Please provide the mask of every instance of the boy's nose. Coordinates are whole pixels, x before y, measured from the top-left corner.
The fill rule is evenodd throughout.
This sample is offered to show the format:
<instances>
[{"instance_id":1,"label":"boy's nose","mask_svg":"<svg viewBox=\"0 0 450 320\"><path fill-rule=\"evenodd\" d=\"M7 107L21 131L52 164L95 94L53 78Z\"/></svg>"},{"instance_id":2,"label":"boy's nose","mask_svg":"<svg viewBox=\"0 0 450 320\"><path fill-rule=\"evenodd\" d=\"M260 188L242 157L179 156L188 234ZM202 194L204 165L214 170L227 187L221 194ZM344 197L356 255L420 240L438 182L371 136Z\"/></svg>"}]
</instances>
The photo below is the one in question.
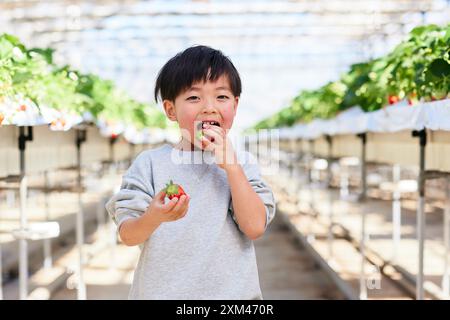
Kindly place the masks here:
<instances>
[{"instance_id":1,"label":"boy's nose","mask_svg":"<svg viewBox=\"0 0 450 320\"><path fill-rule=\"evenodd\" d=\"M215 107L211 104L207 104L203 109L203 113L217 113L217 111Z\"/></svg>"}]
</instances>

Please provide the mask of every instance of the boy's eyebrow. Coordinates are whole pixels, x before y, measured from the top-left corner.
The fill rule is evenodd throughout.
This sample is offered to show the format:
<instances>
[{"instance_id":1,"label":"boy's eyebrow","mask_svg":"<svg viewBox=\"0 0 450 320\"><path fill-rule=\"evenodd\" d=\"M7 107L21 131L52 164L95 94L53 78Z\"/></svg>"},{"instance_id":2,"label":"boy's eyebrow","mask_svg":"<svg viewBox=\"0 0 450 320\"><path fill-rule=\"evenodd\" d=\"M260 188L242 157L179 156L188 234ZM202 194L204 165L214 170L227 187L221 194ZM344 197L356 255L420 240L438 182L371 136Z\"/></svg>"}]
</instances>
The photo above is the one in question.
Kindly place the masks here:
<instances>
[{"instance_id":1,"label":"boy's eyebrow","mask_svg":"<svg viewBox=\"0 0 450 320\"><path fill-rule=\"evenodd\" d=\"M201 91L201 87L195 86L193 86L191 87L186 91ZM231 91L232 90L228 87L226 86L223 86L215 88L217 90L227 90Z\"/></svg>"},{"instance_id":2,"label":"boy's eyebrow","mask_svg":"<svg viewBox=\"0 0 450 320\"><path fill-rule=\"evenodd\" d=\"M231 91L231 89L229 87L225 86L220 86L222 87L217 87L216 90L227 90Z\"/></svg>"}]
</instances>

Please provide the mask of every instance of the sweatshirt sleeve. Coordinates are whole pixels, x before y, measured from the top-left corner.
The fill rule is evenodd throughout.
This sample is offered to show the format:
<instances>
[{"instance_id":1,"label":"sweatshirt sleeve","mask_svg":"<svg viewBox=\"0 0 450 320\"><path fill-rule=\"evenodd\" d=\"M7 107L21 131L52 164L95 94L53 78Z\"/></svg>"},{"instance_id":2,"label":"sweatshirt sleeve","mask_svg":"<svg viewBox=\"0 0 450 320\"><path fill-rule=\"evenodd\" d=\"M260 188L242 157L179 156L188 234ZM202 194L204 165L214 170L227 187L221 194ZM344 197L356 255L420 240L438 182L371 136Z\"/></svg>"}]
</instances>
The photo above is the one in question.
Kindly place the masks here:
<instances>
[{"instance_id":1,"label":"sweatshirt sleeve","mask_svg":"<svg viewBox=\"0 0 450 320\"><path fill-rule=\"evenodd\" d=\"M144 213L149 205L154 196L154 192L151 165L151 158L147 152L143 152L138 155L122 178L120 189L105 205L107 212L119 228L122 223L128 219L138 217Z\"/></svg>"},{"instance_id":2,"label":"sweatshirt sleeve","mask_svg":"<svg viewBox=\"0 0 450 320\"><path fill-rule=\"evenodd\" d=\"M244 152L239 161L250 184L255 192L256 192L263 202L266 210L266 222L265 227L266 229L275 216L276 209L274 196L271 189L265 182L261 177L260 172L259 166L256 159L252 154L248 152ZM238 224L234 213L234 207L233 209L232 199L230 199L229 213L230 213L234 221Z\"/></svg>"}]
</instances>

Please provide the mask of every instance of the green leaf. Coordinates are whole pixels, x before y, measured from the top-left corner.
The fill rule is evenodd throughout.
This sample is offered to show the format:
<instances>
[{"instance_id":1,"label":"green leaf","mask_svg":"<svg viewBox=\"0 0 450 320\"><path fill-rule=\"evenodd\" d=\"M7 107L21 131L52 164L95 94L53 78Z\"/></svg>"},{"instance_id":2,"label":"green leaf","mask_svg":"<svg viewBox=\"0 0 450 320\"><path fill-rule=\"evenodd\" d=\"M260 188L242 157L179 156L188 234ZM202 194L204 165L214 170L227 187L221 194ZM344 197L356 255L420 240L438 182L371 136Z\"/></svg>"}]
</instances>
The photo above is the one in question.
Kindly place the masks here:
<instances>
[{"instance_id":1,"label":"green leaf","mask_svg":"<svg viewBox=\"0 0 450 320\"><path fill-rule=\"evenodd\" d=\"M53 64L53 54L55 50L50 48L45 49L37 48L33 48L28 51L28 53L36 53L44 57L44 58L48 64Z\"/></svg>"},{"instance_id":2,"label":"green leaf","mask_svg":"<svg viewBox=\"0 0 450 320\"><path fill-rule=\"evenodd\" d=\"M17 46L21 45L20 40L16 37L12 35L8 34L5 33L0 36L0 38L4 38L5 39L9 42L15 46Z\"/></svg>"},{"instance_id":3,"label":"green leaf","mask_svg":"<svg viewBox=\"0 0 450 320\"><path fill-rule=\"evenodd\" d=\"M448 62L443 59L436 59L430 64L429 69L432 74L437 77L442 78L450 76L450 65Z\"/></svg>"},{"instance_id":4,"label":"green leaf","mask_svg":"<svg viewBox=\"0 0 450 320\"><path fill-rule=\"evenodd\" d=\"M17 72L19 73L15 73L12 79L13 80L13 84L18 84L27 81L32 78L32 74L29 72Z\"/></svg>"}]
</instances>

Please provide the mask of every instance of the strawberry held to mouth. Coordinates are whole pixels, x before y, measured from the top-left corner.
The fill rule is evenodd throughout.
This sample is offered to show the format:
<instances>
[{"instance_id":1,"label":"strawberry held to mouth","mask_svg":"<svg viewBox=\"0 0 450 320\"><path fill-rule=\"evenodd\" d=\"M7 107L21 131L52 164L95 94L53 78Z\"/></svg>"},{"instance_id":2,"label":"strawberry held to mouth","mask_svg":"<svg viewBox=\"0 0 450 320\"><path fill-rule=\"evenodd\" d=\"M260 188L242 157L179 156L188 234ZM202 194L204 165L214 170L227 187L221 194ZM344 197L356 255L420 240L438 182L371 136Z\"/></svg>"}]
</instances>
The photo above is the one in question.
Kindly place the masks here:
<instances>
[{"instance_id":1,"label":"strawberry held to mouth","mask_svg":"<svg viewBox=\"0 0 450 320\"><path fill-rule=\"evenodd\" d=\"M197 128L196 138L200 140L201 140L204 135L203 130L204 129L205 129L207 125L212 125L220 127L220 123L218 121L212 120L204 120L200 122L199 121ZM209 141L214 142L214 138L212 136Z\"/></svg>"},{"instance_id":2,"label":"strawberry held to mouth","mask_svg":"<svg viewBox=\"0 0 450 320\"><path fill-rule=\"evenodd\" d=\"M167 196L170 200L174 198L178 198L178 199L183 195L187 195L183 189L179 184L174 184L172 180L170 180L170 181L167 185L166 183L166 187L164 190Z\"/></svg>"}]
</instances>

